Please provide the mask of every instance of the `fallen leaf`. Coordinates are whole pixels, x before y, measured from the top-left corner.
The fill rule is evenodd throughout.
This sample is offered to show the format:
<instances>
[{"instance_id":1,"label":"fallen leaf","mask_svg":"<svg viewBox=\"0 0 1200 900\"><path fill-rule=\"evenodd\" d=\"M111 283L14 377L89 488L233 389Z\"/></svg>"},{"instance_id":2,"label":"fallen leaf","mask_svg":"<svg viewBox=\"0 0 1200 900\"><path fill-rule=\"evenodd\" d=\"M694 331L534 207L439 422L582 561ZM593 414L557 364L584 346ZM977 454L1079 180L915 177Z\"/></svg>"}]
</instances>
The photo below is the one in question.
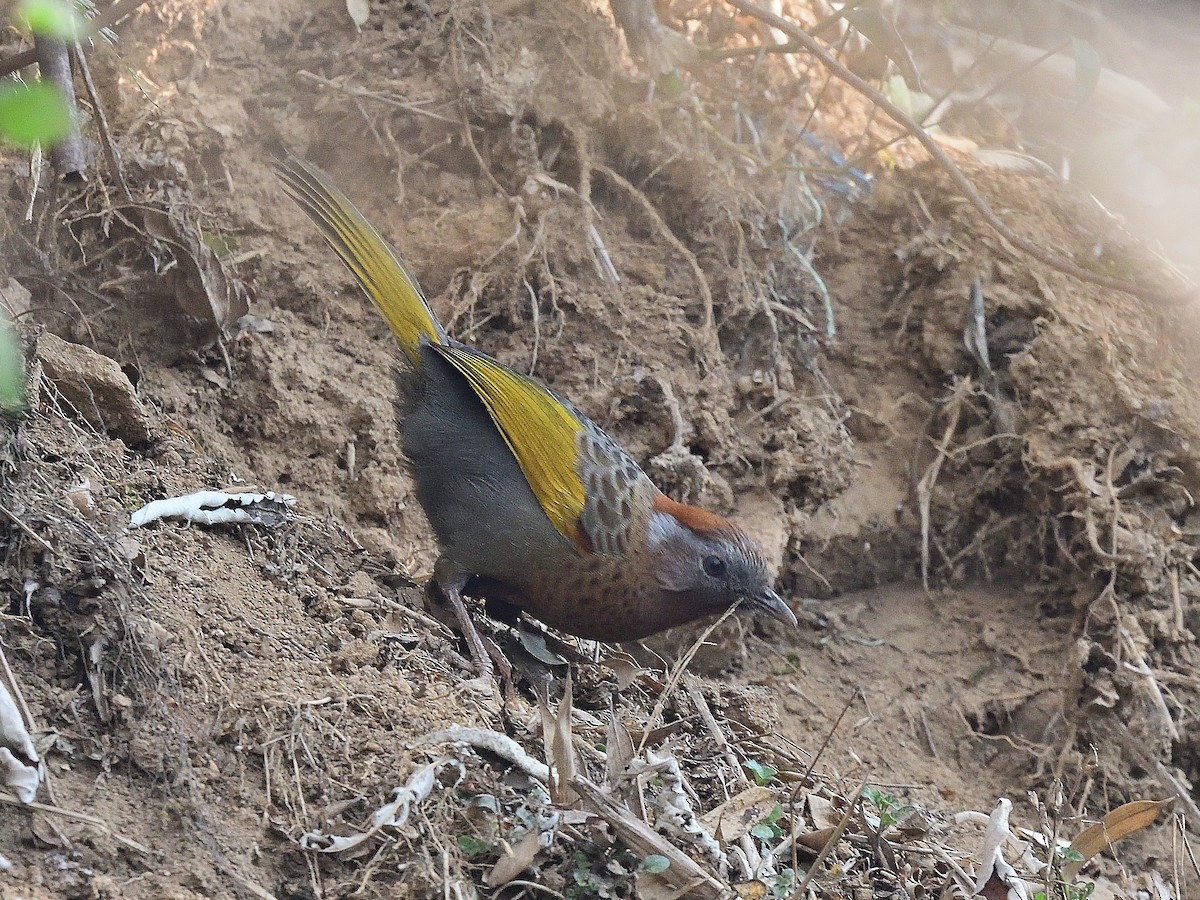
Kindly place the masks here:
<instances>
[{"instance_id":1,"label":"fallen leaf","mask_svg":"<svg viewBox=\"0 0 1200 900\"><path fill-rule=\"evenodd\" d=\"M701 817L701 825L718 840L727 843L738 839L749 832L752 827L763 820L771 811L776 802L775 792L766 787L756 786L743 791L731 798Z\"/></svg>"},{"instance_id":2,"label":"fallen leaf","mask_svg":"<svg viewBox=\"0 0 1200 900\"><path fill-rule=\"evenodd\" d=\"M617 680L618 690L624 691L636 680L638 676L647 671L631 655L621 652L617 652L606 656L601 663L613 672Z\"/></svg>"},{"instance_id":3,"label":"fallen leaf","mask_svg":"<svg viewBox=\"0 0 1200 900\"><path fill-rule=\"evenodd\" d=\"M760 880L754 880L731 885L736 893L739 900L759 900L768 896L768 889L766 883Z\"/></svg>"},{"instance_id":4,"label":"fallen leaf","mask_svg":"<svg viewBox=\"0 0 1200 900\"><path fill-rule=\"evenodd\" d=\"M547 647L546 639L544 635L523 630L519 634L519 639L524 649L537 660L548 666L568 666L568 661Z\"/></svg>"},{"instance_id":5,"label":"fallen leaf","mask_svg":"<svg viewBox=\"0 0 1200 900\"><path fill-rule=\"evenodd\" d=\"M533 864L539 850L539 833L536 829L528 832L514 845L509 846L485 878L487 886L495 888L505 886Z\"/></svg>"},{"instance_id":6,"label":"fallen leaf","mask_svg":"<svg viewBox=\"0 0 1200 900\"><path fill-rule=\"evenodd\" d=\"M151 208L142 209L142 223L146 231L167 255L159 261L158 270L171 284L176 302L185 314L207 325L213 337L223 333L231 325L248 312L247 293L241 282L228 273L224 265L210 247L203 241L199 226L185 219L181 211L185 204L171 205L168 211Z\"/></svg>"},{"instance_id":7,"label":"fallen leaf","mask_svg":"<svg viewBox=\"0 0 1200 900\"><path fill-rule=\"evenodd\" d=\"M811 793L806 799L809 814L815 826L819 829L835 827L841 820L843 814L835 809L830 800Z\"/></svg>"},{"instance_id":8,"label":"fallen leaf","mask_svg":"<svg viewBox=\"0 0 1200 900\"><path fill-rule=\"evenodd\" d=\"M835 825L799 835L795 839L796 844L818 854L823 850L838 829Z\"/></svg>"},{"instance_id":9,"label":"fallen leaf","mask_svg":"<svg viewBox=\"0 0 1200 900\"><path fill-rule=\"evenodd\" d=\"M1101 821L1090 826L1075 837L1069 847L1082 858L1069 861L1062 866L1063 877L1069 882L1077 875L1085 862L1118 841L1153 824L1161 814L1170 810L1176 801L1172 798L1159 801L1142 800L1129 802L1108 813Z\"/></svg>"},{"instance_id":10,"label":"fallen leaf","mask_svg":"<svg viewBox=\"0 0 1200 900\"><path fill-rule=\"evenodd\" d=\"M542 726L546 759L552 764L548 786L554 803L566 804L575 797L569 784L576 772L571 721L571 712L573 705L571 680L568 669L563 695L556 710L552 709L549 699L547 683L535 686Z\"/></svg>"},{"instance_id":11,"label":"fallen leaf","mask_svg":"<svg viewBox=\"0 0 1200 900\"><path fill-rule=\"evenodd\" d=\"M679 888L661 875L644 869L638 869L634 874L637 896L643 900L675 900L679 895Z\"/></svg>"},{"instance_id":12,"label":"fallen leaf","mask_svg":"<svg viewBox=\"0 0 1200 900\"><path fill-rule=\"evenodd\" d=\"M606 738L605 786L614 789L618 787L629 763L635 755L634 743L623 723L614 715L609 721Z\"/></svg>"},{"instance_id":13,"label":"fallen leaf","mask_svg":"<svg viewBox=\"0 0 1200 900\"><path fill-rule=\"evenodd\" d=\"M982 887L977 892L976 896L985 898L985 900L1008 900L1009 896L1009 886L999 877L997 873L993 870L989 877Z\"/></svg>"}]
</instances>

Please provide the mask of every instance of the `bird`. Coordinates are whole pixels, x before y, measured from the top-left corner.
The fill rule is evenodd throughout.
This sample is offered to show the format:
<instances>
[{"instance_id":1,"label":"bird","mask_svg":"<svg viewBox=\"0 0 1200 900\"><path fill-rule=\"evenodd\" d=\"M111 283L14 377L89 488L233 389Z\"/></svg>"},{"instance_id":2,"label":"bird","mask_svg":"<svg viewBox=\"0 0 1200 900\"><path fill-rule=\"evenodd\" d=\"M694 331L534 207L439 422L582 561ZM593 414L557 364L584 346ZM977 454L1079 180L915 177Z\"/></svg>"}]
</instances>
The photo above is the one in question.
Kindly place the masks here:
<instances>
[{"instance_id":1,"label":"bird","mask_svg":"<svg viewBox=\"0 0 1200 900\"><path fill-rule=\"evenodd\" d=\"M273 160L286 191L308 215L388 325L404 357L397 379L397 417L401 448L411 472L417 497L440 547L432 578L458 620L481 679L494 672L463 600L464 596L521 612L565 634L605 642L634 641L741 605L796 627L796 615L773 588L773 579L762 550L741 528L717 514L673 500L660 490L625 450L571 402L533 378L448 335L402 257L322 171L291 153Z\"/></svg>"}]
</instances>

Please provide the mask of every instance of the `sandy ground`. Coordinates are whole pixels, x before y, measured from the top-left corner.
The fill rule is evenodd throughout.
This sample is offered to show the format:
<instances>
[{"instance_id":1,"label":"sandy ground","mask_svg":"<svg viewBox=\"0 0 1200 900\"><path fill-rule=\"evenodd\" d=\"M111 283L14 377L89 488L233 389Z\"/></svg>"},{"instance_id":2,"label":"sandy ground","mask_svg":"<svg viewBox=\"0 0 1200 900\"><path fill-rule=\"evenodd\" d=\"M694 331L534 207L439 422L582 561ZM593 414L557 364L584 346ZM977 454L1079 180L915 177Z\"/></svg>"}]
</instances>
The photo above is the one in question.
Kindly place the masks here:
<instances>
[{"instance_id":1,"label":"sandy ground","mask_svg":"<svg viewBox=\"0 0 1200 900\"><path fill-rule=\"evenodd\" d=\"M804 763L841 791L866 781L938 820L1011 797L1022 826L1042 827L1028 796L1065 795L1060 812L1068 836L1125 801L1184 795L1200 772L1192 710L1196 709L1200 409L1194 315L1079 283L1015 255L928 165L873 166L873 188L849 204L841 183L754 169L731 146L730 96L742 96L769 149L789 143L786 103L817 77L781 66L722 65L688 87L700 105L660 89L652 99L604 12L582 4L377 3L359 31L342 5L280 0L269 4L164 4L123 27L119 49L99 48L92 64L136 202L127 205L97 174L82 193L38 191L34 224L19 224L32 186L14 154L3 158L5 262L23 297L34 412L7 427L2 456L8 596L0 638L33 717L56 806L85 812L102 824L6 807L0 822L3 897L442 896L447 873L491 897L520 893L485 881L500 849L473 854L469 796L500 796L510 825L523 798L494 756L474 755L466 779L385 840L337 857L302 852L296 840L312 828L352 832L429 756L411 742L452 722L497 729L542 752L534 685L545 671L500 625L489 626L518 659L520 699L506 709L465 689L464 646L429 616L410 578L428 573L437 553L397 448L391 398L395 353L383 325L270 173L270 149L286 145L320 164L405 254L449 330L568 395L626 446L668 492L743 520L766 545L802 625L797 633L743 619L721 625L690 665L742 760ZM973 168L970 175L1013 227L1041 244L1120 276L1165 281L1156 261L1083 197L1045 178ZM575 668L576 728L595 747L614 708L632 732L664 723L706 810L731 791L705 769L716 753L684 691L659 701L654 686L585 661ZM299 518L280 528L126 527L131 510L162 496L237 485L293 493ZM1131 838L1097 870L1132 891L1181 864L1169 824ZM244 291L250 315L217 341L206 296L178 260L213 257ZM580 843L547 851L534 869L567 896L602 895L578 882ZM963 343L973 279L984 289L994 388ZM867 122L855 98L830 87L815 126L833 142ZM677 659L700 631L688 628L629 649L640 659ZM838 334L827 338L824 302L786 237L828 286ZM700 21L698 41L748 26L714 15ZM622 280L606 281L588 228L593 225ZM170 240L145 208L175 213ZM640 895L621 879L611 896Z\"/></svg>"}]
</instances>

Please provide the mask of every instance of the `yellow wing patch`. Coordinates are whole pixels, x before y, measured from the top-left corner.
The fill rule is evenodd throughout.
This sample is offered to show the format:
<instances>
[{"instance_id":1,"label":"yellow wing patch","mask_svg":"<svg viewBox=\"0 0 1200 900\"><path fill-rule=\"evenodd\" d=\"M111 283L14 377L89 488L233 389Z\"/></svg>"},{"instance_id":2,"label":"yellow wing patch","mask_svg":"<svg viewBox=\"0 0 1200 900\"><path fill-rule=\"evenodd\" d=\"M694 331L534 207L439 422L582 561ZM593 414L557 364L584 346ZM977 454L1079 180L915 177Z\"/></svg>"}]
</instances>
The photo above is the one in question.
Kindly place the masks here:
<instances>
[{"instance_id":1,"label":"yellow wing patch","mask_svg":"<svg viewBox=\"0 0 1200 900\"><path fill-rule=\"evenodd\" d=\"M419 360L419 342L423 335L433 343L444 344L448 339L444 330L432 312L418 284L398 254L379 234L347 197L318 170L294 156L276 162L276 167L289 192L320 229L327 242L353 274L369 298L383 315L401 348L415 365Z\"/></svg>"},{"instance_id":2,"label":"yellow wing patch","mask_svg":"<svg viewBox=\"0 0 1200 900\"><path fill-rule=\"evenodd\" d=\"M574 544L582 552L590 554L591 550L580 530L580 519L586 500L583 482L576 471L577 437L584 427L577 415L549 390L532 379L511 370L483 354L464 346L432 345L434 349L463 375L484 404L498 429L515 456L539 503L556 530Z\"/></svg>"}]
</instances>

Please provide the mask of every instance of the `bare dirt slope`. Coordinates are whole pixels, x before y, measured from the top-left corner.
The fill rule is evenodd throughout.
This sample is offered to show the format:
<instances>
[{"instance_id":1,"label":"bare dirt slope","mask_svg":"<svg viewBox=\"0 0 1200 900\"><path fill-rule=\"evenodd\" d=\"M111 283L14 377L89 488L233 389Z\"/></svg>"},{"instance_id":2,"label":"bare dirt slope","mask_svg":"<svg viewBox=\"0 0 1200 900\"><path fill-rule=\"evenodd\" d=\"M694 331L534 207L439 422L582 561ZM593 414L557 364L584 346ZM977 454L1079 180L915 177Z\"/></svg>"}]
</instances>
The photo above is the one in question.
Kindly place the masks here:
<instances>
[{"instance_id":1,"label":"bare dirt slope","mask_svg":"<svg viewBox=\"0 0 1200 900\"><path fill-rule=\"evenodd\" d=\"M376 2L358 31L341 4L163 4L124 25L119 49L99 48L92 63L134 200L98 173L82 192L37 190L32 224L21 220L33 187L17 155L3 157L5 281L16 279L30 348L32 415L8 426L2 466L7 597L0 637L37 727L57 806L84 811L103 825L3 807L0 891L9 897L442 896L446 878L470 880L484 897L522 891L484 885L501 845L482 840L469 797L501 797L500 837L536 804L493 755L481 754L454 791L437 792L415 822L342 858L303 852L296 841L308 829L353 831L430 755L411 741L453 723L490 727L540 748L532 675L508 710L461 687L470 673L455 637L430 619L407 576L428 572L436 552L398 453L390 396L394 352L385 328L270 173L270 151L284 145L319 163L405 254L450 332L547 381L614 434L670 493L738 517L765 540L803 625L797 634L741 619L722 624L691 664L741 757L799 773L824 744L815 772L847 791L866 780L902 800L949 813L1013 798L1024 825L1040 827L1025 794L1065 783L1068 831L1128 800L1182 796L1200 772L1195 733L1200 399L1193 315L1082 284L1024 260L984 227L938 171L917 164L884 171L851 203L846 180L796 174L829 161L800 149L791 106L823 76L744 61L713 67L678 93L648 90L606 14L581 3ZM1082 198L1050 180L976 169L970 175L1018 232L1109 274L1156 281L1158 265ZM652 681L623 688L608 669L584 663L576 671L577 726L587 746L606 745L611 703L633 732L665 722L707 810L728 791L705 767L719 755L686 691L670 695L656 722ZM129 512L158 497L244 484L295 494L301 518L279 530L158 526L127 532ZM181 252L141 217L149 209L173 209L245 289L251 315L218 341L179 270ZM635 881L613 875L602 843L575 837L544 852L537 877L567 896L601 895L579 872L607 871L604 891L630 897ZM1108 876L1173 866L1166 827L1133 838ZM829 87L815 125L830 142L867 119L854 97ZM137 387L100 397L89 358L36 333L42 329L114 359ZM963 343L973 280L983 288L993 381ZM751 32L717 7L692 20L701 44ZM691 645L695 630L648 642L669 661ZM829 291L837 334L832 338L807 258ZM763 144L750 154L749 121Z\"/></svg>"}]
</instances>

